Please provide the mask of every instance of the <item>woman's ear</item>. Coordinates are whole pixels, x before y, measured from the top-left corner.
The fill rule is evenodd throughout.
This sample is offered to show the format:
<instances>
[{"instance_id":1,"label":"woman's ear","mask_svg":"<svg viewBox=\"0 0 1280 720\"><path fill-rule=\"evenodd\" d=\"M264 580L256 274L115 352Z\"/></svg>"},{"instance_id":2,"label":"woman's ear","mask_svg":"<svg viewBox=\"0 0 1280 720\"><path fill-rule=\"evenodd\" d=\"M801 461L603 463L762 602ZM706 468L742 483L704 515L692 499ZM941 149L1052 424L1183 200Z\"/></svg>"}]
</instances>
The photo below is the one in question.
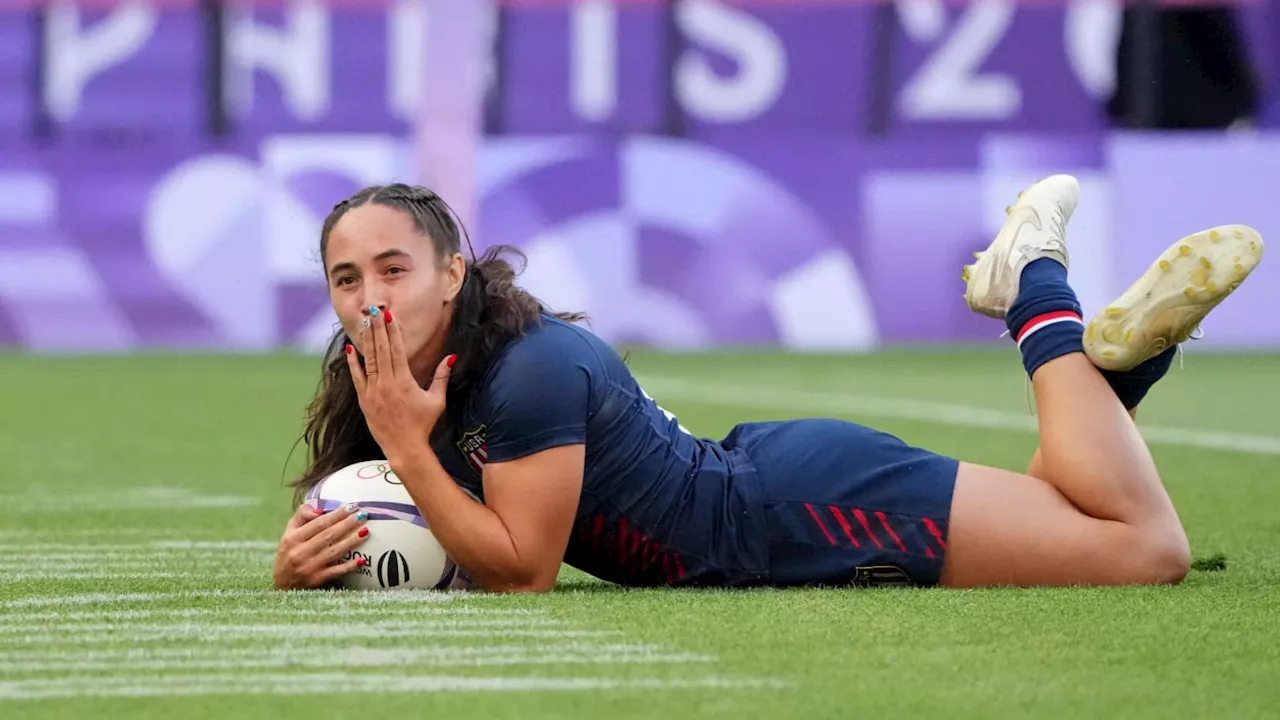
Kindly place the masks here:
<instances>
[{"instance_id":1,"label":"woman's ear","mask_svg":"<svg viewBox=\"0 0 1280 720\"><path fill-rule=\"evenodd\" d=\"M466 274L466 263L464 257L459 253L455 253L450 260L446 270L447 284L444 299L446 303L453 301L457 296L461 290Z\"/></svg>"}]
</instances>

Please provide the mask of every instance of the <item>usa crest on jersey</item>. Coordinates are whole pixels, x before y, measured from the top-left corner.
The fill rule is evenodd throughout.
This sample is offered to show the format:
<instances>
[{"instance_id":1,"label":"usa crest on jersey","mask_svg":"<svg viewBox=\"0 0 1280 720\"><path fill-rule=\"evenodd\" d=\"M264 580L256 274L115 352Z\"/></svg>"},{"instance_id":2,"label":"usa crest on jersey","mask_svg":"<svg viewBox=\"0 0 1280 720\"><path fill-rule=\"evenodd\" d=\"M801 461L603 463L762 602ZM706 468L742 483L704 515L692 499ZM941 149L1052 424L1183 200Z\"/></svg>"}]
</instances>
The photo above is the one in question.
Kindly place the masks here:
<instances>
[{"instance_id":1,"label":"usa crest on jersey","mask_svg":"<svg viewBox=\"0 0 1280 720\"><path fill-rule=\"evenodd\" d=\"M482 473L487 459L487 438L485 433L486 427L482 425L476 429L466 432L456 444L459 450L476 473Z\"/></svg>"}]
</instances>

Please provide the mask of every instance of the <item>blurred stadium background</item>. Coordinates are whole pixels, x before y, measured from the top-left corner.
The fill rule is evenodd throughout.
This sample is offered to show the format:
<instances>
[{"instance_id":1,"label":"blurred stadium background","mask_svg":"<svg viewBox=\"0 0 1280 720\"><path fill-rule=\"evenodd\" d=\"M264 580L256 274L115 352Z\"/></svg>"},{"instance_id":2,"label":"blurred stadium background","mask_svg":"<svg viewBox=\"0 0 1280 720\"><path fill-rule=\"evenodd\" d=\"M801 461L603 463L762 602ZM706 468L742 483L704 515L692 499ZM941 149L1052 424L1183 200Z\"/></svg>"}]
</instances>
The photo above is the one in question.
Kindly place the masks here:
<instances>
[{"instance_id":1,"label":"blurred stadium background","mask_svg":"<svg viewBox=\"0 0 1280 720\"><path fill-rule=\"evenodd\" d=\"M605 0L63 1L5 0L0 34L0 343L31 351L128 351L151 348L257 351L282 347L315 348L333 326L315 253L320 221L336 201L366 183L407 180L430 184L458 207L478 244L518 244L531 256L525 284L557 307L588 310L597 331L613 341L684 350L743 344L856 351L900 343L995 342L1000 331L960 303L958 267L989 241L1016 189L1048 171L1074 172L1083 180L1083 204L1072 227L1073 277L1089 313L1137 276L1160 248L1203 225L1251 223L1266 237L1280 228L1280 90L1280 2L1261 0L1208 7L1169 3L902 0L883 3L828 0ZM1280 268L1265 262L1252 281L1214 317L1203 347L1276 347L1280 338L1279 292Z\"/></svg>"}]
</instances>

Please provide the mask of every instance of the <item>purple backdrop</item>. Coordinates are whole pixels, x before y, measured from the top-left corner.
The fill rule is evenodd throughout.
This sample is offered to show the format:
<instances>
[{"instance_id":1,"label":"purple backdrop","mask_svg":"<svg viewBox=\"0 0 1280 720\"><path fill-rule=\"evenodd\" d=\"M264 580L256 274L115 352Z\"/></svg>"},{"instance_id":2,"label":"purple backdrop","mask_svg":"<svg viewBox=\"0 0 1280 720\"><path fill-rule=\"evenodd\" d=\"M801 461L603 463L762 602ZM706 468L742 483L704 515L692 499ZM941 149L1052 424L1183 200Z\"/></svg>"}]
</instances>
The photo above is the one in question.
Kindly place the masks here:
<instances>
[{"instance_id":1,"label":"purple backdrop","mask_svg":"<svg viewBox=\"0 0 1280 720\"><path fill-rule=\"evenodd\" d=\"M1023 184L1050 171L1073 171L1083 180L1084 200L1073 226L1073 278L1088 312L1096 311L1177 237L1209 225L1243 221L1270 237L1280 230L1280 209L1270 196L1280 176L1279 100L1269 94L1259 132L1192 136L1123 135L1109 131L1099 108L1110 87L1117 8L1104 1L1024 8L992 0L961 6L923 0L901 7L887 84L873 82L875 9L869 5L727 8L711 2L689 3L673 18L658 6L509 9L503 18L486 108L492 131L480 150L476 194L482 241L520 244L531 256L524 283L556 307L585 309L606 338L684 348L740 343L855 349L887 342L995 341L1004 328L965 309L958 269L998 228L1003 208ZM419 97L432 89L431 74L415 72L415 39L394 29L413 17L414 1L389 12L309 8L228 16L224 72L230 132L215 141L206 134L206 38L201 16L181 10L57 11L49 22L53 60L37 75L35 25L26 14L0 12L0 342L43 351L126 350L141 347L267 349L283 344L315 347L333 328L314 250L320 221L333 203L363 184L419 177L410 135ZM1272 260L1211 318L1206 344L1280 347L1280 270ZM1265 77L1280 78L1280 51L1258 27L1276 28L1276 1L1250 6L1250 42Z\"/></svg>"}]
</instances>

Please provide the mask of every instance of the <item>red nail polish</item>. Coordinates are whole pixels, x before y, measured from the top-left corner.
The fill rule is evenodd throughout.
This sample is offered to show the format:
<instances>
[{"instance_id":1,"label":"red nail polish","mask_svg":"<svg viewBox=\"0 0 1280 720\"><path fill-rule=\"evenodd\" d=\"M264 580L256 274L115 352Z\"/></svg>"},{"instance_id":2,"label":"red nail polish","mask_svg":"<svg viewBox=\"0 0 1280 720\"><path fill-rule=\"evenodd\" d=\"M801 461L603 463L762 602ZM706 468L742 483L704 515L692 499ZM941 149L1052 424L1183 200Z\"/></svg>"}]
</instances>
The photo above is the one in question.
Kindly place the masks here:
<instances>
[{"instance_id":1,"label":"red nail polish","mask_svg":"<svg viewBox=\"0 0 1280 720\"><path fill-rule=\"evenodd\" d=\"M452 368L455 364L457 360L457 354L452 354L447 358L446 363L447 367Z\"/></svg>"},{"instance_id":2,"label":"red nail polish","mask_svg":"<svg viewBox=\"0 0 1280 720\"><path fill-rule=\"evenodd\" d=\"M358 557L356 563L357 567L362 567L368 564L368 561L363 557Z\"/></svg>"},{"instance_id":3,"label":"red nail polish","mask_svg":"<svg viewBox=\"0 0 1280 720\"><path fill-rule=\"evenodd\" d=\"M346 354L351 355L353 352L353 347L350 343L345 346L345 350Z\"/></svg>"},{"instance_id":4,"label":"red nail polish","mask_svg":"<svg viewBox=\"0 0 1280 720\"><path fill-rule=\"evenodd\" d=\"M385 320L388 325L392 323L392 313L388 310L384 312L386 320Z\"/></svg>"},{"instance_id":5,"label":"red nail polish","mask_svg":"<svg viewBox=\"0 0 1280 720\"><path fill-rule=\"evenodd\" d=\"M362 538L367 536L369 533L369 529L366 527L362 527L358 532L358 536Z\"/></svg>"}]
</instances>

